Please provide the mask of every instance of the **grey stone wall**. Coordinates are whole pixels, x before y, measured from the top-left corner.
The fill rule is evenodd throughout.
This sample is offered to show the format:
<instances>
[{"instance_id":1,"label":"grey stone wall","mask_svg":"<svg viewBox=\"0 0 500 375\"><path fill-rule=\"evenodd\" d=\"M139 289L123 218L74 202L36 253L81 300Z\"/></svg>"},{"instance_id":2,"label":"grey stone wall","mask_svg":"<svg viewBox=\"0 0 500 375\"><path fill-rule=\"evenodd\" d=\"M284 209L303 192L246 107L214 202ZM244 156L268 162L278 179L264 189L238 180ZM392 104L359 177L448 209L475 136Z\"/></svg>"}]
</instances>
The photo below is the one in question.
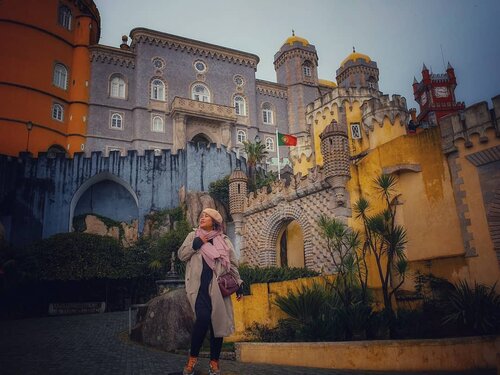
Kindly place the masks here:
<instances>
[{"instance_id":1,"label":"grey stone wall","mask_svg":"<svg viewBox=\"0 0 500 375\"><path fill-rule=\"evenodd\" d=\"M138 214L139 230L142 231L145 215L151 211L176 207L179 203L178 192L182 185L188 190L208 190L209 183L230 174L237 165L246 171L246 163L237 159L234 152L228 153L224 147L217 149L215 145L200 150L192 144L188 144L187 148L174 156L168 150L156 157L152 151L146 151L144 155L139 155L135 150L122 157L115 151L108 158L99 152L92 153L90 158L78 153L73 159L61 157L49 158L44 154L39 154L38 159L25 156L19 159L0 155L0 175L5 178L0 179L0 221L6 229L8 241L20 245L61 232L69 232L74 215L82 212L80 208L88 204L88 190L106 181L111 189L111 181L122 186L118 189L112 189L108 196L101 196L94 203L104 207L113 207L113 215L117 218ZM106 204L100 204L107 199Z\"/></svg>"}]
</instances>

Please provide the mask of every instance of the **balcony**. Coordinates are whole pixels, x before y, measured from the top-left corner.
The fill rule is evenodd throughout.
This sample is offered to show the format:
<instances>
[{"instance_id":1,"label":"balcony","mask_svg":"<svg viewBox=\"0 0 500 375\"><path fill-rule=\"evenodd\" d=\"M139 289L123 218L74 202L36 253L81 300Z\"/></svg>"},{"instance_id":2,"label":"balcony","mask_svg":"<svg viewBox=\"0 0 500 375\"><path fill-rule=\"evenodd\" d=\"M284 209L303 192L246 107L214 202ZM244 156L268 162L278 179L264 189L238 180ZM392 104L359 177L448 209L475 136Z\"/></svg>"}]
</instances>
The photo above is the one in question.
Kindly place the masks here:
<instances>
[{"instance_id":1,"label":"balcony","mask_svg":"<svg viewBox=\"0 0 500 375\"><path fill-rule=\"evenodd\" d=\"M237 116L234 107L231 107L207 102L203 102L185 98L175 97L172 102L171 107L171 113L173 117L177 114L185 115L189 116L233 123L237 121Z\"/></svg>"}]
</instances>

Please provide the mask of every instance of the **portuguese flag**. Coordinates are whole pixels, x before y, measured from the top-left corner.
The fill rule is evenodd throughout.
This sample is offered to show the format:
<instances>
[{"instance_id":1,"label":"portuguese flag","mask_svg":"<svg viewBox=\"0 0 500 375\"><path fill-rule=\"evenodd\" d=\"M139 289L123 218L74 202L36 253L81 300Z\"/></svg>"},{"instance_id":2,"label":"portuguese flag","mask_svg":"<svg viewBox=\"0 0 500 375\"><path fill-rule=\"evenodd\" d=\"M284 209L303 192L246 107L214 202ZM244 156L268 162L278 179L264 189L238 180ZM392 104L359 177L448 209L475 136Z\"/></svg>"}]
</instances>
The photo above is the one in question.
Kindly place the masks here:
<instances>
[{"instance_id":1,"label":"portuguese flag","mask_svg":"<svg viewBox=\"0 0 500 375\"><path fill-rule=\"evenodd\" d=\"M278 146L296 146L297 144L297 137L287 134L277 133L278 139Z\"/></svg>"}]
</instances>

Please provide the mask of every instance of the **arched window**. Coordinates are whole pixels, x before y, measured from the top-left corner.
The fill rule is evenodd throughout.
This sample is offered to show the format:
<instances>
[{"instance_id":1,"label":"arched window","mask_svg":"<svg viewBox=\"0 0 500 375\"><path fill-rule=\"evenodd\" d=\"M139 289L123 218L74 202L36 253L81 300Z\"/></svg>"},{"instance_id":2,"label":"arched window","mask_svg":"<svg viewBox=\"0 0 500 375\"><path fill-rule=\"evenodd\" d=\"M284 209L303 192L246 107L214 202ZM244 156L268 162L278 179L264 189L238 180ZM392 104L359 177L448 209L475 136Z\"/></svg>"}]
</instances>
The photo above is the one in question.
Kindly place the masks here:
<instances>
[{"instance_id":1,"label":"arched window","mask_svg":"<svg viewBox=\"0 0 500 375\"><path fill-rule=\"evenodd\" d=\"M67 89L68 72L66 67L64 65L60 64L55 64L54 69L53 80L53 84L56 86L65 90Z\"/></svg>"},{"instance_id":2,"label":"arched window","mask_svg":"<svg viewBox=\"0 0 500 375\"><path fill-rule=\"evenodd\" d=\"M270 151L274 151L274 142L273 138L269 137L267 137L265 142L266 146L266 150Z\"/></svg>"},{"instance_id":3,"label":"arched window","mask_svg":"<svg viewBox=\"0 0 500 375\"><path fill-rule=\"evenodd\" d=\"M234 105L236 114L242 116L246 116L246 105L245 100L241 95L240 97L239 95L234 97Z\"/></svg>"},{"instance_id":4,"label":"arched window","mask_svg":"<svg viewBox=\"0 0 500 375\"><path fill-rule=\"evenodd\" d=\"M116 129L122 129L123 127L123 118L121 114L117 113L113 113L111 117L111 128Z\"/></svg>"},{"instance_id":5,"label":"arched window","mask_svg":"<svg viewBox=\"0 0 500 375\"><path fill-rule=\"evenodd\" d=\"M152 131L155 132L164 132L164 124L163 119L159 116L154 116L152 120Z\"/></svg>"},{"instance_id":6,"label":"arched window","mask_svg":"<svg viewBox=\"0 0 500 375\"><path fill-rule=\"evenodd\" d=\"M273 112L272 107L270 103L264 103L262 106L262 119L264 124L273 124Z\"/></svg>"},{"instance_id":7,"label":"arched window","mask_svg":"<svg viewBox=\"0 0 500 375\"><path fill-rule=\"evenodd\" d=\"M239 143L241 144L247 140L247 136L245 131L241 130L238 130L237 133L237 143Z\"/></svg>"},{"instance_id":8,"label":"arched window","mask_svg":"<svg viewBox=\"0 0 500 375\"><path fill-rule=\"evenodd\" d=\"M71 12L69 8L65 6L60 6L58 10L58 21L60 25L69 30L71 30L71 22L72 16Z\"/></svg>"},{"instance_id":9,"label":"arched window","mask_svg":"<svg viewBox=\"0 0 500 375\"><path fill-rule=\"evenodd\" d=\"M192 99L195 100L205 102L210 102L210 93L208 89L205 85L201 84L195 84L192 88Z\"/></svg>"},{"instance_id":10,"label":"arched window","mask_svg":"<svg viewBox=\"0 0 500 375\"><path fill-rule=\"evenodd\" d=\"M63 121L64 117L64 111L63 107L59 104L55 103L52 107L52 118L59 121Z\"/></svg>"},{"instance_id":11,"label":"arched window","mask_svg":"<svg viewBox=\"0 0 500 375\"><path fill-rule=\"evenodd\" d=\"M122 77L118 75L113 75L110 81L110 97L124 99L126 98L126 85L125 81Z\"/></svg>"},{"instance_id":12,"label":"arched window","mask_svg":"<svg viewBox=\"0 0 500 375\"><path fill-rule=\"evenodd\" d=\"M164 101L165 99L165 85L163 81L159 79L153 79L151 83L151 99Z\"/></svg>"},{"instance_id":13,"label":"arched window","mask_svg":"<svg viewBox=\"0 0 500 375\"><path fill-rule=\"evenodd\" d=\"M302 64L303 70L303 72L304 76L309 77L313 76L312 75L312 65L310 61L305 61L303 65Z\"/></svg>"}]
</instances>

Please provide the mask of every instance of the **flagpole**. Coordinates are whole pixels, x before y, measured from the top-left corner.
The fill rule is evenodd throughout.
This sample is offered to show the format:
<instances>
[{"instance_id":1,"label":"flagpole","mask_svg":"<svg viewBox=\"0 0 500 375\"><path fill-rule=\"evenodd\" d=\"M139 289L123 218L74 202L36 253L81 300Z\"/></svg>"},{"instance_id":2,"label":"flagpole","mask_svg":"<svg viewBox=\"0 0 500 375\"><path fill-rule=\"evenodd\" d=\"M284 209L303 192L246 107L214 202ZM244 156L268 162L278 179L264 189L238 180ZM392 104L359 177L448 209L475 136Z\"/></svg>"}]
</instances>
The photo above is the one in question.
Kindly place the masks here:
<instances>
[{"instance_id":1,"label":"flagpole","mask_svg":"<svg viewBox=\"0 0 500 375\"><path fill-rule=\"evenodd\" d=\"M276 127L276 139L277 155L278 173L278 180L280 180L280 164L279 147L278 130Z\"/></svg>"}]
</instances>

